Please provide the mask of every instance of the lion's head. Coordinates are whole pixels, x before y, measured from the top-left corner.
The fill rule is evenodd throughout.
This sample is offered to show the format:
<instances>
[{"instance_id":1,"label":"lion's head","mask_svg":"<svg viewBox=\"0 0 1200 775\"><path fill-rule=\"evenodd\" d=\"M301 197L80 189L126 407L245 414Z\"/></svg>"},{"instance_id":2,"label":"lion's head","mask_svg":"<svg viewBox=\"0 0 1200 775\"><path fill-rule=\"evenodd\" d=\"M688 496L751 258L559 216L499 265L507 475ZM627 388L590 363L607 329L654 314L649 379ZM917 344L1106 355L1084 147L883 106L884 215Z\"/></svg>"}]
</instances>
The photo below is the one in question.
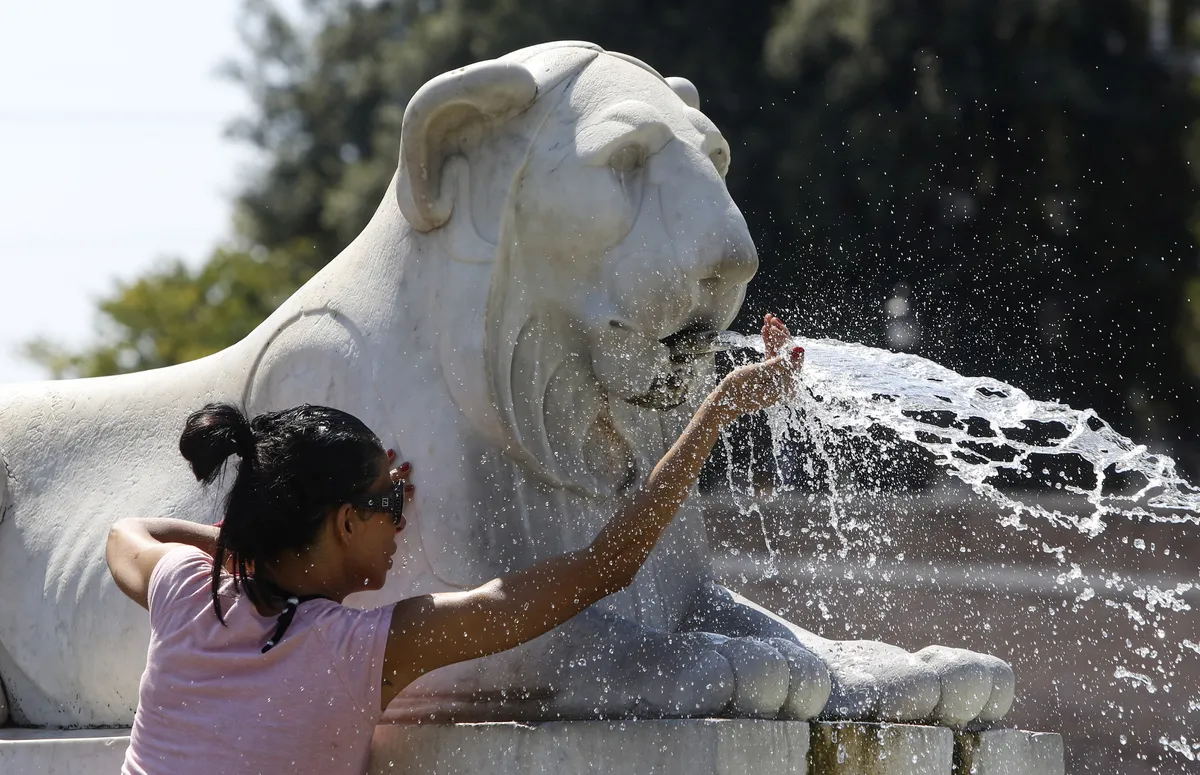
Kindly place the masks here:
<instances>
[{"instance_id":1,"label":"lion's head","mask_svg":"<svg viewBox=\"0 0 1200 775\"><path fill-rule=\"evenodd\" d=\"M634 482L648 440L650 460L661 453L661 440L644 437L649 413L680 405L694 381L694 362L705 357L704 338L728 326L738 310L758 259L744 220L724 185L730 146L702 112L694 86L681 79L665 79L640 61L584 43L556 43L524 50L435 78L415 95L406 112L396 192L401 211L416 230L449 254L440 283L474 295L474 302L439 310L440 355L451 393L475 427L530 472L551 483L586 492Z\"/></svg>"}]
</instances>

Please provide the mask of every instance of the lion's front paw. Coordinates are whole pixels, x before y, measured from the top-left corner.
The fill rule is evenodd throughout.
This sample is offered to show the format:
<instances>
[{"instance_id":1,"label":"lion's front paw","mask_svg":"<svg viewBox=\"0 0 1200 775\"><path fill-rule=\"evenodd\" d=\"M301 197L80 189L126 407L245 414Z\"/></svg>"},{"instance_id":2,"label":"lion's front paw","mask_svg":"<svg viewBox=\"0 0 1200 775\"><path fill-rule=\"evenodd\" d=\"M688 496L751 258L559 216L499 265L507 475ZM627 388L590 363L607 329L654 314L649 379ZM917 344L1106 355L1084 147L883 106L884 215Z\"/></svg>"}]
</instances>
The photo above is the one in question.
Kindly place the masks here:
<instances>
[{"instance_id":1,"label":"lion's front paw","mask_svg":"<svg viewBox=\"0 0 1200 775\"><path fill-rule=\"evenodd\" d=\"M775 718L787 700L790 684L790 668L784 655L776 648L765 641L751 638L728 638L717 647L717 651L728 660L735 679L735 689L731 701L727 707L727 712L740 717Z\"/></svg>"},{"instance_id":2,"label":"lion's front paw","mask_svg":"<svg viewBox=\"0 0 1200 775\"><path fill-rule=\"evenodd\" d=\"M632 654L623 672L630 677L629 695L636 699L632 711L635 716L706 716L718 714L734 700L737 679L729 661L718 649L720 644L703 639L663 637L654 637Z\"/></svg>"},{"instance_id":3,"label":"lion's front paw","mask_svg":"<svg viewBox=\"0 0 1200 775\"><path fill-rule=\"evenodd\" d=\"M1015 677L1011 666L996 657L963 649L940 646L930 646L916 653L917 657L936 672L941 682L941 699L933 713L934 719L939 723L958 727L977 719L986 722L1000 720L1012 706L1015 693Z\"/></svg>"},{"instance_id":4,"label":"lion's front paw","mask_svg":"<svg viewBox=\"0 0 1200 775\"><path fill-rule=\"evenodd\" d=\"M830 701L822 714L826 718L841 720L872 720L896 722L911 722L929 719L941 696L941 688L937 673L913 655L895 646L871 641L828 641L807 633L802 633L810 638L806 645L819 655L832 672L834 685Z\"/></svg>"},{"instance_id":5,"label":"lion's front paw","mask_svg":"<svg viewBox=\"0 0 1200 775\"><path fill-rule=\"evenodd\" d=\"M805 720L815 717L824 705L830 692L830 675L819 659L803 647L786 640L720 636L708 633L688 633L664 637L654 649L643 649L639 655L638 715L678 715L695 716L725 714L741 717Z\"/></svg>"},{"instance_id":6,"label":"lion's front paw","mask_svg":"<svg viewBox=\"0 0 1200 775\"><path fill-rule=\"evenodd\" d=\"M783 655L788 663L790 675L788 696L779 712L779 718L794 720L809 720L817 717L825 706L831 693L832 683L830 672L823 662L812 652L792 641L780 638L770 638L766 640Z\"/></svg>"}]
</instances>

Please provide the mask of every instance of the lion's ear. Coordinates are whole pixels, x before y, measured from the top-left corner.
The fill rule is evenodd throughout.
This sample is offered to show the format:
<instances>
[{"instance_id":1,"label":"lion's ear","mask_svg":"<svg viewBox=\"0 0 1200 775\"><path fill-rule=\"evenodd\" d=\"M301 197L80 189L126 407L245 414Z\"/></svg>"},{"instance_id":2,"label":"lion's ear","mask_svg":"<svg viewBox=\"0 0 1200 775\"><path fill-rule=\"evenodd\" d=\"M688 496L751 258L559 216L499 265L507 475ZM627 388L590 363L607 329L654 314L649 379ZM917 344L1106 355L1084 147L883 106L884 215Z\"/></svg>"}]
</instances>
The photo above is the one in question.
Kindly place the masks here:
<instances>
[{"instance_id":1,"label":"lion's ear","mask_svg":"<svg viewBox=\"0 0 1200 775\"><path fill-rule=\"evenodd\" d=\"M403 118L397 195L401 212L418 231L426 232L438 228L449 219L453 208L453 192L442 190L442 167L453 147L448 141L456 132L472 123L507 118L528 108L537 96L537 83L529 70L520 64L490 59L436 77L421 87L409 102Z\"/></svg>"},{"instance_id":2,"label":"lion's ear","mask_svg":"<svg viewBox=\"0 0 1200 775\"><path fill-rule=\"evenodd\" d=\"M669 77L664 80L681 100L689 107L696 109L700 109L700 99L698 91L695 85L687 79L680 77Z\"/></svg>"}]
</instances>

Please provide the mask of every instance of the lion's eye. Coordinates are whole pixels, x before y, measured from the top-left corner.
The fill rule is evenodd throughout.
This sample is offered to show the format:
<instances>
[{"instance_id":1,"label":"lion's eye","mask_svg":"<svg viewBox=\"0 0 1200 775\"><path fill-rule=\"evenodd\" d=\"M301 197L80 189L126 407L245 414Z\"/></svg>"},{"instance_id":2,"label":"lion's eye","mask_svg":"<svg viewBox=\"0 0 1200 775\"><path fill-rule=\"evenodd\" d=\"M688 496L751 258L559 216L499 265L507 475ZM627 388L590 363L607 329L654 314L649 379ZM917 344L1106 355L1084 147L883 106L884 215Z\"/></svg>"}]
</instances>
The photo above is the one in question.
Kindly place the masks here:
<instances>
[{"instance_id":1,"label":"lion's eye","mask_svg":"<svg viewBox=\"0 0 1200 775\"><path fill-rule=\"evenodd\" d=\"M724 177L729 170L730 159L728 151L723 147L719 147L710 153L709 157L719 174Z\"/></svg>"},{"instance_id":2,"label":"lion's eye","mask_svg":"<svg viewBox=\"0 0 1200 775\"><path fill-rule=\"evenodd\" d=\"M643 167L646 159L645 149L638 145L627 145L616 151L609 159L608 163L611 168L618 172L629 172Z\"/></svg>"}]
</instances>

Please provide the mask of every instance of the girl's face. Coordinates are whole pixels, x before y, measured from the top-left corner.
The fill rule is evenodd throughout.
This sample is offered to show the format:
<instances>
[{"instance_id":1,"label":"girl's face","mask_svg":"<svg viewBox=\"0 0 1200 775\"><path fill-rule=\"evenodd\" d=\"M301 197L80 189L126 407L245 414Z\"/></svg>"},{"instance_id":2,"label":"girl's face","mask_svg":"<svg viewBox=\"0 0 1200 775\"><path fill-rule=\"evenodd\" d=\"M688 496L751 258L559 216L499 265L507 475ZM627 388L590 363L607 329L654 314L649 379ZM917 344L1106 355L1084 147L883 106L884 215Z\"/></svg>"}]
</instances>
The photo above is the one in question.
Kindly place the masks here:
<instances>
[{"instance_id":1,"label":"girl's face","mask_svg":"<svg viewBox=\"0 0 1200 775\"><path fill-rule=\"evenodd\" d=\"M376 590L383 587L387 573L393 564L393 557L397 549L397 535L405 524L396 525L390 512L361 508L356 510L359 517L355 526L355 540L351 543L349 562L359 591ZM401 481L403 477L401 472L391 467L391 460L383 458L380 466L381 472L370 490L371 494L381 494L392 490L394 482Z\"/></svg>"}]
</instances>

